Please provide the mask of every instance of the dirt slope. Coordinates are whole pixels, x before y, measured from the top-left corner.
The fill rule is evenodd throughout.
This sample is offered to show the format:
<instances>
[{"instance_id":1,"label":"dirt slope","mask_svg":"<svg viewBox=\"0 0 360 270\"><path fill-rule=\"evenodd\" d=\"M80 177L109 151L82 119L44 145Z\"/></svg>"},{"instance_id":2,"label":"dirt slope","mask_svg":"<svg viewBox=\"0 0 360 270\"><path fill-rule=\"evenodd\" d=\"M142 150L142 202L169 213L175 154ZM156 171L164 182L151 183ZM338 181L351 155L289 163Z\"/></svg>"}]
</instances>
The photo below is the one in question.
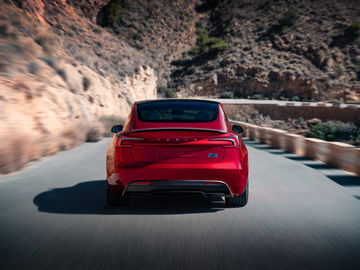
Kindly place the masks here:
<instances>
[{"instance_id":1,"label":"dirt slope","mask_svg":"<svg viewBox=\"0 0 360 270\"><path fill-rule=\"evenodd\" d=\"M8 143L2 143L0 147L0 172L8 172L18 169L27 162L58 151L72 147L86 140L89 132L101 129L97 120L101 117L124 117L134 100L156 97L156 76L153 69L149 67L149 59L143 54L91 21L83 12L80 6L74 5L66 1L52 1L28 0L26 1L6 1L0 4L0 87L0 117L1 121L0 140ZM104 4L94 0L94 8L99 8Z\"/></svg>"}]
</instances>

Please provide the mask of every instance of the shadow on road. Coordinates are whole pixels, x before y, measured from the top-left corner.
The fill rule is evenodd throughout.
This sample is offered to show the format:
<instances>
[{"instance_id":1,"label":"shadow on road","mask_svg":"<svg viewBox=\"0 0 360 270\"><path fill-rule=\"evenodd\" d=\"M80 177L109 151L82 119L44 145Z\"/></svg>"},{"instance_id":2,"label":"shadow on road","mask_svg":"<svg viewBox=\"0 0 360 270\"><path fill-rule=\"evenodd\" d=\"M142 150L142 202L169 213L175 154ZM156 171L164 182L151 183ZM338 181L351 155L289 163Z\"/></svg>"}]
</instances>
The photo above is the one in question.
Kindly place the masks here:
<instances>
[{"instance_id":1,"label":"shadow on road","mask_svg":"<svg viewBox=\"0 0 360 270\"><path fill-rule=\"evenodd\" d=\"M245 138L244 140L245 144L256 149L265 151L271 154L282 156L289 159L293 160L318 171L324 175L331 180L342 186L360 186L360 177L353 176L348 174L344 171L340 169L330 166L322 162L313 160L306 157L298 156L294 154L285 152L281 150L273 148L267 145L257 142L255 142Z\"/></svg>"},{"instance_id":2,"label":"shadow on road","mask_svg":"<svg viewBox=\"0 0 360 270\"><path fill-rule=\"evenodd\" d=\"M167 198L147 196L131 198L130 205L123 207L116 208L108 207L106 203L106 193L105 191L106 181L102 180L94 180L92 181L82 182L70 187L58 188L43 192L39 194L33 199L33 203L37 206L40 212L71 214L94 214L113 215L117 214L130 215L142 214L143 215L151 215L155 214L159 215L198 213L206 213L224 210L224 204L219 202L213 202L207 199L199 198Z\"/></svg>"}]
</instances>

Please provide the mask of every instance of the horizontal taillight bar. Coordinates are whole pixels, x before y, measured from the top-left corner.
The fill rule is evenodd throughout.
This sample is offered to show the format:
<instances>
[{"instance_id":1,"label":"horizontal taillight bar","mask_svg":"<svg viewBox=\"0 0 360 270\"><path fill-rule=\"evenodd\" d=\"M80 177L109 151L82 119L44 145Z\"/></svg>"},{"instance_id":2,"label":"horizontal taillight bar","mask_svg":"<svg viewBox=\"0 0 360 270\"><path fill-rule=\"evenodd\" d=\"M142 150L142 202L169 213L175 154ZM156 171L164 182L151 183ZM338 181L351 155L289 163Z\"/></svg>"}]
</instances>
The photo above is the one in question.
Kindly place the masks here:
<instances>
[{"instance_id":1,"label":"horizontal taillight bar","mask_svg":"<svg viewBox=\"0 0 360 270\"><path fill-rule=\"evenodd\" d=\"M144 141L144 139L143 138L127 137L118 137L117 147L132 147L132 145L128 143L131 143L129 142L140 141Z\"/></svg>"},{"instance_id":2,"label":"horizontal taillight bar","mask_svg":"<svg viewBox=\"0 0 360 270\"><path fill-rule=\"evenodd\" d=\"M221 145L224 147L232 148L237 147L235 148L239 147L239 143L237 138L235 137L220 137L216 138L211 138L208 140L213 141L217 141L230 142L227 144Z\"/></svg>"}]
</instances>

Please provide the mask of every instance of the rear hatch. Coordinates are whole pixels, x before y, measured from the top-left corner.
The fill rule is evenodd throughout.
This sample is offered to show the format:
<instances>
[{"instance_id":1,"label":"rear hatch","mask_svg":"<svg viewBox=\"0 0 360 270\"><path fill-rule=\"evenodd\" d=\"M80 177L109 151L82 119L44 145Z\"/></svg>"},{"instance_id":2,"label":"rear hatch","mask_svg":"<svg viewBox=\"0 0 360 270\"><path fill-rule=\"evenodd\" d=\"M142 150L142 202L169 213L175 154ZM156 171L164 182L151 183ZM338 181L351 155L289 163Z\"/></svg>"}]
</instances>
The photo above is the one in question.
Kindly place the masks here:
<instances>
[{"instance_id":1,"label":"rear hatch","mask_svg":"<svg viewBox=\"0 0 360 270\"><path fill-rule=\"evenodd\" d=\"M225 150L224 146L232 146L232 142L225 140L216 140L216 138L223 137L224 134L217 132L193 131L174 130L168 131L159 131L137 132L129 134L120 142L122 146L132 150L127 152L135 162L148 163L160 162L171 163L206 163L219 162L223 159Z\"/></svg>"}]
</instances>

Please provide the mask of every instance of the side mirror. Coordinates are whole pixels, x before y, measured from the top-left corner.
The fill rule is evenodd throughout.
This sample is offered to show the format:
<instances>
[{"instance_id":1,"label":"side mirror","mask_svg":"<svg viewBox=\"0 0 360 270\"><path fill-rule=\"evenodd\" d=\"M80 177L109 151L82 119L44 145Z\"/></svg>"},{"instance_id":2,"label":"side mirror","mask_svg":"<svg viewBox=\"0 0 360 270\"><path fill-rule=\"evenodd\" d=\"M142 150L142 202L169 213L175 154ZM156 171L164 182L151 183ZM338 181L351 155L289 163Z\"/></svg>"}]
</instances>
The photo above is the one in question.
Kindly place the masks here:
<instances>
[{"instance_id":1,"label":"side mirror","mask_svg":"<svg viewBox=\"0 0 360 270\"><path fill-rule=\"evenodd\" d=\"M123 130L123 126L121 125L116 125L112 127L111 130L112 133L117 133L122 131Z\"/></svg>"},{"instance_id":2,"label":"side mirror","mask_svg":"<svg viewBox=\"0 0 360 270\"><path fill-rule=\"evenodd\" d=\"M233 125L232 128L233 131L237 133L243 133L244 131L242 127L238 125Z\"/></svg>"}]
</instances>

